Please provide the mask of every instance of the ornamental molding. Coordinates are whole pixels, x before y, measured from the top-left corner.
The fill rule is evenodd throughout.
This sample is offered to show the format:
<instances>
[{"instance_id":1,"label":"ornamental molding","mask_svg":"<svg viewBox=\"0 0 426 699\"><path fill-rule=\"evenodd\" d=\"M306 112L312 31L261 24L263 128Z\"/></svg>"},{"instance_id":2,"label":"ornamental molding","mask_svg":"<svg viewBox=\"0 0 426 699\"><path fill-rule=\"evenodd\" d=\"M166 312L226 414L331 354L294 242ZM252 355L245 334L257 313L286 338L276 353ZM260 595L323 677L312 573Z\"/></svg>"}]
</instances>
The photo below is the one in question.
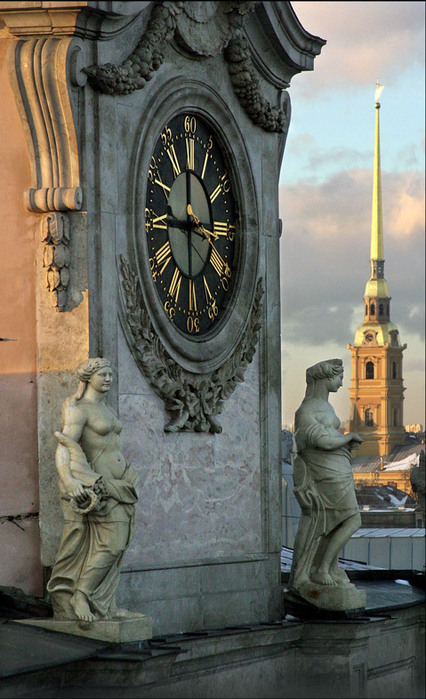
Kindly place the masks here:
<instances>
[{"instance_id":1,"label":"ornamental molding","mask_svg":"<svg viewBox=\"0 0 426 699\"><path fill-rule=\"evenodd\" d=\"M66 212L80 210L82 206L82 192L80 180L78 147L69 91L67 69L76 65L79 46L70 51L71 38L44 38L20 40L12 44L8 58L10 82L13 90L26 137L30 161L32 186L24 192L24 205L30 212L49 215L41 217L41 238L44 243L43 265L46 270L46 283L53 306L59 311L65 311L69 278L70 254L70 224Z\"/></svg>"},{"instance_id":2,"label":"ornamental molding","mask_svg":"<svg viewBox=\"0 0 426 699\"><path fill-rule=\"evenodd\" d=\"M197 375L182 368L168 353L155 330L146 307L137 275L128 261L124 256L120 256L122 281L120 321L131 352L139 369L148 381L157 395L163 400L165 409L169 416L169 420L164 428L166 432L186 431L219 433L223 430L217 419L223 408L224 403L234 391L238 384L244 381L245 370L252 360L255 352L261 325L263 282L261 277L257 283L254 299L247 326L243 335L233 353L220 367L209 374Z\"/></svg>"},{"instance_id":3,"label":"ornamental molding","mask_svg":"<svg viewBox=\"0 0 426 699\"><path fill-rule=\"evenodd\" d=\"M249 46L241 31L245 17L255 9L257 2L165 2L155 3L145 32L136 47L122 64L116 65L110 63L100 66L90 66L84 70L93 89L110 95L123 95L142 89L164 62L167 45L174 40L177 46L184 49L187 55L198 60L224 52L232 85L241 105L253 123L268 131L282 132L288 125L287 101L283 110L271 106L262 94L252 59Z\"/></svg>"},{"instance_id":4,"label":"ornamental molding","mask_svg":"<svg viewBox=\"0 0 426 699\"><path fill-rule=\"evenodd\" d=\"M52 211L80 210L82 205L82 192L80 184L79 162L77 141L67 81L67 63L71 38L43 38L37 39L20 40L13 44L9 60L10 81L14 92L27 140L30 156L32 187L24 192L25 207L32 212L41 213Z\"/></svg>"}]
</instances>

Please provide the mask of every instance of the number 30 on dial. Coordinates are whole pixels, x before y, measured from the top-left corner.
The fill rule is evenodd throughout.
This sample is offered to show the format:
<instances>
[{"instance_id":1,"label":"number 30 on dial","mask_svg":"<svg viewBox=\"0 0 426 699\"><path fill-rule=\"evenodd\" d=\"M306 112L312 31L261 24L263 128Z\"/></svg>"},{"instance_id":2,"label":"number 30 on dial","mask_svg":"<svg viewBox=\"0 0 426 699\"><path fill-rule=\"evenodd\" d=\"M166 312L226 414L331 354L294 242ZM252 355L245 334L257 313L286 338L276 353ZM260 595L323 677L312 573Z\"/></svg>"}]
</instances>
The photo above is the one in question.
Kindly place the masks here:
<instances>
[{"instance_id":1,"label":"number 30 on dial","mask_svg":"<svg viewBox=\"0 0 426 699\"><path fill-rule=\"evenodd\" d=\"M165 124L157 141L149 166L145 214L145 225L152 278L165 313L171 322L187 336L199 336L212 330L224 313L235 275L237 233L235 201L230 172L218 140L210 126L198 115L183 113Z\"/></svg>"}]
</instances>

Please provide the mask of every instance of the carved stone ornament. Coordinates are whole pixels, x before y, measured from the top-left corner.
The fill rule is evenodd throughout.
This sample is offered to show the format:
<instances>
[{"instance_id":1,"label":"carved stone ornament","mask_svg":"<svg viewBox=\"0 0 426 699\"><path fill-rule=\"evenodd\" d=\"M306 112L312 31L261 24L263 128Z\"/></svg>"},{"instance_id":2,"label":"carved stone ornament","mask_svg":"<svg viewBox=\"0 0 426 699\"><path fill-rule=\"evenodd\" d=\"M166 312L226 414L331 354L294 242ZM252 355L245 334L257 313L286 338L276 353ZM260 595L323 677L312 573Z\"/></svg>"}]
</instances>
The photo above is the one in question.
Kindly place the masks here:
<instances>
[{"instance_id":1,"label":"carved stone ornament","mask_svg":"<svg viewBox=\"0 0 426 699\"><path fill-rule=\"evenodd\" d=\"M46 285L51 293L52 305L59 311L65 310L69 277L70 253L69 245L70 225L66 211L80 211L83 199L80 181L78 146L67 79L67 64L75 59L76 50L71 48L71 37L44 37L40 39L31 38L17 41L9 55L9 74L27 141L30 156L32 187L24 192L24 202L27 210L40 214L48 214L41 220L41 236L45 246L43 253L43 265L46 269Z\"/></svg>"},{"instance_id":2,"label":"carved stone ornament","mask_svg":"<svg viewBox=\"0 0 426 699\"><path fill-rule=\"evenodd\" d=\"M245 16L255 9L256 2L165 2L155 3L145 32L135 49L121 65L106 64L102 66L92 66L85 69L90 83L94 89L109 94L117 95L128 94L138 89L142 89L164 62L166 46L173 39L190 54L197 58L217 55L221 51L228 47L224 54L229 67L229 72L235 92L242 106L253 123L268 131L282 131L288 120L286 113L274 107L262 96L247 42L241 35L241 30Z\"/></svg>"},{"instance_id":3,"label":"carved stone ornament","mask_svg":"<svg viewBox=\"0 0 426 699\"><path fill-rule=\"evenodd\" d=\"M121 320L133 356L138 366L164 404L170 419L165 428L165 432L190 431L220 433L222 428L215 418L222 410L223 404L233 392L239 383L243 382L245 370L253 358L261 326L262 300L263 292L262 279L258 280L253 305L246 330L234 352L221 366L207 377L194 374L183 369L167 352L153 326L144 302L137 275L126 258L121 256L122 285L124 292L125 311Z\"/></svg>"},{"instance_id":4,"label":"carved stone ornament","mask_svg":"<svg viewBox=\"0 0 426 699\"><path fill-rule=\"evenodd\" d=\"M52 304L59 312L65 309L69 279L70 250L69 249L69 221L66 215L58 213L53 213L44 216L41 222L41 237L45 245L43 252L43 267L46 268L46 286L51 293L51 298Z\"/></svg>"}]
</instances>

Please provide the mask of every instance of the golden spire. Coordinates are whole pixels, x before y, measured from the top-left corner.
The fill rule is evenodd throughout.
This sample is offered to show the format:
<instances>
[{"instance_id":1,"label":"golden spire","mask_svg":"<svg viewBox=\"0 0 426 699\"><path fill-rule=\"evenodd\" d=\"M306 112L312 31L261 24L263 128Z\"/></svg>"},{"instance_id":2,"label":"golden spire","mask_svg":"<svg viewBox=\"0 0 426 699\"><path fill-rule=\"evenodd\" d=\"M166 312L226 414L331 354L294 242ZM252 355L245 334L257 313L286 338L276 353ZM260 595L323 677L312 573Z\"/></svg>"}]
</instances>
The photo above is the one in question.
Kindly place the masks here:
<instances>
[{"instance_id":1,"label":"golden spire","mask_svg":"<svg viewBox=\"0 0 426 699\"><path fill-rule=\"evenodd\" d=\"M380 154L379 114L380 104L379 100L384 87L376 80L375 101L376 114L375 133L374 167L373 182L372 208L371 231L371 249L370 260L384 260L383 235L382 208L381 181Z\"/></svg>"}]
</instances>

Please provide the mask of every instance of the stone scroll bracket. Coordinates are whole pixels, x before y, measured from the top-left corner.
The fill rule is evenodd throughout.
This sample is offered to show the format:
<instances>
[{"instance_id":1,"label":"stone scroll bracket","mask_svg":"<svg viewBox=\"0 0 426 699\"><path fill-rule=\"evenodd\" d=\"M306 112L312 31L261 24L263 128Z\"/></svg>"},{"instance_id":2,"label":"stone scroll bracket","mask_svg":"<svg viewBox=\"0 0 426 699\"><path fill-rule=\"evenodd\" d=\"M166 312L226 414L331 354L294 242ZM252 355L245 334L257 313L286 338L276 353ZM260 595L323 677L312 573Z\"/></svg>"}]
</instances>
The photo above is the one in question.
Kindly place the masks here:
<instances>
[{"instance_id":1,"label":"stone scroll bracket","mask_svg":"<svg viewBox=\"0 0 426 699\"><path fill-rule=\"evenodd\" d=\"M30 159L32 186L24 192L24 204L29 211L43 215L41 222L41 238L44 244L43 265L46 271L46 285L51 294L52 305L60 312L66 309L70 259L69 243L71 226L66 212L80 211L83 205L77 138L70 99L68 74L73 60L74 49L70 49L72 37L43 37L17 40L11 47L8 60L10 81L14 93L27 141Z\"/></svg>"}]
</instances>

